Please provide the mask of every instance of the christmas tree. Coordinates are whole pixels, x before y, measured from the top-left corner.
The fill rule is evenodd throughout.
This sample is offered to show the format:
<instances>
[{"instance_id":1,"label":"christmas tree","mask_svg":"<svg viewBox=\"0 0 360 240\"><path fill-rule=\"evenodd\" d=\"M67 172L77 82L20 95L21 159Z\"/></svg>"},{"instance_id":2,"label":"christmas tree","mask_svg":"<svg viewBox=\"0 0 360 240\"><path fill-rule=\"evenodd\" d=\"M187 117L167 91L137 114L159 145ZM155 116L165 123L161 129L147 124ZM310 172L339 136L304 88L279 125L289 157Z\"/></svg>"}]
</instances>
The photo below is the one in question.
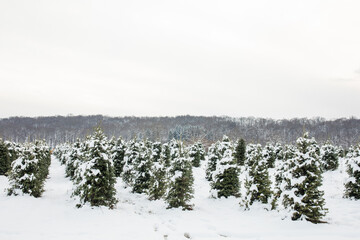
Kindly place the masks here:
<instances>
[{"instance_id":1,"label":"christmas tree","mask_svg":"<svg viewBox=\"0 0 360 240\"><path fill-rule=\"evenodd\" d=\"M125 142L123 141L121 137L117 139L114 145L111 149L111 155L114 166L114 171L116 177L120 177L123 171L123 170L125 163L124 159L126 148Z\"/></svg>"},{"instance_id":2,"label":"christmas tree","mask_svg":"<svg viewBox=\"0 0 360 240\"><path fill-rule=\"evenodd\" d=\"M146 140L145 142L142 141L139 143L140 147L140 152L139 157L135 159L134 164L134 177L133 175L134 180L132 192L139 193L147 193L150 187L152 163L151 155L152 155L152 143Z\"/></svg>"},{"instance_id":3,"label":"christmas tree","mask_svg":"<svg viewBox=\"0 0 360 240\"><path fill-rule=\"evenodd\" d=\"M107 139L100 128L96 128L94 133L88 140L87 147L87 152L83 154L84 159L80 167L76 169L76 188L73 194L79 196L80 200L80 204L76 205L79 207L88 202L91 206L106 206L110 208L114 208L117 201L115 197L116 191L114 186L116 182L114 171L114 168L110 159Z\"/></svg>"},{"instance_id":4,"label":"christmas tree","mask_svg":"<svg viewBox=\"0 0 360 240\"><path fill-rule=\"evenodd\" d=\"M221 155L219 151L219 148L220 142L216 142L209 147L208 154L208 162L206 170L206 178L208 181L212 181L212 175L216 168L217 163L221 157Z\"/></svg>"},{"instance_id":5,"label":"christmas tree","mask_svg":"<svg viewBox=\"0 0 360 240\"><path fill-rule=\"evenodd\" d=\"M309 138L308 133L304 133L303 137L297 139L297 150L295 154L294 162L293 166L284 177L285 177L287 184L283 192L283 201L284 205L292 210L292 220L300 220L305 219L314 223L319 223L328 210L325 207L325 201L323 197L324 193L323 191L319 190L322 184L321 166L320 161L319 152L320 150L314 138Z\"/></svg>"},{"instance_id":6,"label":"christmas tree","mask_svg":"<svg viewBox=\"0 0 360 240\"><path fill-rule=\"evenodd\" d=\"M10 176L9 174L10 187L8 190L8 195L18 195L22 193L28 194L35 197L40 197L44 190L44 183L46 179L50 162L50 151L48 147L41 142L34 143L25 143L22 147L18 148L17 159L12 162Z\"/></svg>"},{"instance_id":7,"label":"christmas tree","mask_svg":"<svg viewBox=\"0 0 360 240\"><path fill-rule=\"evenodd\" d=\"M337 169L339 165L339 149L334 146L328 142L322 146L320 150L320 158L322 163L322 167L324 171L333 171Z\"/></svg>"},{"instance_id":8,"label":"christmas tree","mask_svg":"<svg viewBox=\"0 0 360 240\"><path fill-rule=\"evenodd\" d=\"M222 157L217 162L215 170L212 174L212 179L211 186L213 190L215 196L219 198L224 197L226 198L230 196L240 197L239 191L240 187L238 168L235 159L234 160L232 149L227 149L224 153Z\"/></svg>"},{"instance_id":9,"label":"christmas tree","mask_svg":"<svg viewBox=\"0 0 360 240\"><path fill-rule=\"evenodd\" d=\"M200 167L200 164L201 160L205 160L205 152L201 143L200 142L196 142L196 143L190 146L188 152L189 152L189 156L193 166L196 167Z\"/></svg>"},{"instance_id":10,"label":"christmas tree","mask_svg":"<svg viewBox=\"0 0 360 240\"><path fill-rule=\"evenodd\" d=\"M250 167L247 179L246 178L245 186L247 190L246 203L247 208L255 202L259 202L265 204L269 203L272 196L271 186L271 182L269 177L268 168L268 163L264 158L260 158L255 160L257 161Z\"/></svg>"},{"instance_id":11,"label":"christmas tree","mask_svg":"<svg viewBox=\"0 0 360 240\"><path fill-rule=\"evenodd\" d=\"M135 173L134 165L138 158L140 158L140 146L139 141L138 143L136 139L133 139L128 142L125 152L124 157L124 164L122 178L124 182L125 182L127 186L133 186L134 183Z\"/></svg>"},{"instance_id":12,"label":"christmas tree","mask_svg":"<svg viewBox=\"0 0 360 240\"><path fill-rule=\"evenodd\" d=\"M9 152L7 146L4 141L0 138L0 175L7 175L9 171L11 168L11 161Z\"/></svg>"},{"instance_id":13,"label":"christmas tree","mask_svg":"<svg viewBox=\"0 0 360 240\"><path fill-rule=\"evenodd\" d=\"M234 155L236 162L239 166L244 166L245 162L246 146L245 140L241 138L237 141L234 153Z\"/></svg>"},{"instance_id":14,"label":"christmas tree","mask_svg":"<svg viewBox=\"0 0 360 240\"><path fill-rule=\"evenodd\" d=\"M347 161L347 172L349 176L349 177L345 183L345 197L348 198L360 199L360 146L356 146L358 147L353 147L349 149L349 151L347 155L348 160Z\"/></svg>"},{"instance_id":15,"label":"christmas tree","mask_svg":"<svg viewBox=\"0 0 360 240\"><path fill-rule=\"evenodd\" d=\"M163 148L160 142L155 142L152 147L152 158L151 162L153 163L152 168L152 172L150 184L149 195L149 199L152 200L156 200L160 199L165 195L167 188L167 168L166 164L167 158L166 154L162 154L162 149L167 150L168 148L167 144Z\"/></svg>"},{"instance_id":16,"label":"christmas tree","mask_svg":"<svg viewBox=\"0 0 360 240\"><path fill-rule=\"evenodd\" d=\"M169 171L170 178L169 185L169 190L166 197L166 201L168 204L168 208L178 208L180 207L184 210L191 210L192 208L190 201L193 197L193 184L194 180L192 172L192 166L191 162L189 158L185 152L183 152L182 143L179 142L175 145L174 140L170 143L171 148L171 152L173 157Z\"/></svg>"}]
</instances>

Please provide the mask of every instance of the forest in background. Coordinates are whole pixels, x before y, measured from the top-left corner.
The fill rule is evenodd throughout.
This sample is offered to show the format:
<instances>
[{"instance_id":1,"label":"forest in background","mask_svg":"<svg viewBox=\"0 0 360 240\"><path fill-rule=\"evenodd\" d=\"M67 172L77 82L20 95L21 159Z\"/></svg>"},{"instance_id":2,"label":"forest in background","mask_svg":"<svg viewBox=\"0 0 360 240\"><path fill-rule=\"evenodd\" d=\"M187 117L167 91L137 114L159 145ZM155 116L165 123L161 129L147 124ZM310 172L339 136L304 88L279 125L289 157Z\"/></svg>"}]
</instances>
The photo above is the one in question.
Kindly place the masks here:
<instances>
[{"instance_id":1,"label":"forest in background","mask_svg":"<svg viewBox=\"0 0 360 240\"><path fill-rule=\"evenodd\" d=\"M121 137L126 140L136 137L140 139L146 138L152 141L168 141L174 138L190 143L200 140L207 146L226 135L233 139L243 138L249 143L256 143L265 144L269 142L275 142L287 144L292 143L306 131L320 143L330 141L334 144L347 148L360 142L360 119L354 118L343 118L332 120L321 118L300 118L276 120L264 118L246 117L237 118L212 116L213 117L195 116L157 117L111 117L99 115L85 116L68 116L34 117L13 117L0 119L0 137L4 139L19 142L33 141L37 139L43 139L52 147L65 142L73 142L78 138L82 139L91 133L96 126L100 126L107 137Z\"/></svg>"}]
</instances>

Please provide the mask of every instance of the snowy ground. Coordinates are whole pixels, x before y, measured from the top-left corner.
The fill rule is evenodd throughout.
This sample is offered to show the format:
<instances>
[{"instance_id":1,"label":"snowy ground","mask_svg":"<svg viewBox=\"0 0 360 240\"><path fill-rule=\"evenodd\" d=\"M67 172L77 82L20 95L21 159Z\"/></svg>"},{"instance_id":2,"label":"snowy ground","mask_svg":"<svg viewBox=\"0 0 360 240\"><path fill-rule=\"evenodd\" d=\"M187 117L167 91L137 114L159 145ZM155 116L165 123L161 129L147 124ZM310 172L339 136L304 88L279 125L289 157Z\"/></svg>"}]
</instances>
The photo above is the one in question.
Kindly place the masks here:
<instances>
[{"instance_id":1,"label":"snowy ground","mask_svg":"<svg viewBox=\"0 0 360 240\"><path fill-rule=\"evenodd\" d=\"M46 183L44 197L37 199L27 196L6 196L5 189L9 185L6 177L0 175L0 240L16 240L46 239L87 240L97 239L102 240L119 239L123 240L178 239L273 239L324 239L328 240L359 239L360 233L360 201L352 201L342 198L344 173L340 170L325 174L323 187L329 212L325 219L330 224L320 224L316 225L305 221L301 222L294 222L288 219L281 220L282 214L275 211L266 211L259 207L246 211L239 207L239 199L209 199L209 186L205 178L205 171L199 168L194 170L195 182L195 209L191 211L182 211L178 209L167 209L164 201L148 201L145 195L132 194L119 183L117 186L119 203L116 210L109 210L105 208L96 208L84 207L80 209L75 208L76 202L70 198L72 183L64 177L65 169L53 157L49 178Z\"/></svg>"}]
</instances>

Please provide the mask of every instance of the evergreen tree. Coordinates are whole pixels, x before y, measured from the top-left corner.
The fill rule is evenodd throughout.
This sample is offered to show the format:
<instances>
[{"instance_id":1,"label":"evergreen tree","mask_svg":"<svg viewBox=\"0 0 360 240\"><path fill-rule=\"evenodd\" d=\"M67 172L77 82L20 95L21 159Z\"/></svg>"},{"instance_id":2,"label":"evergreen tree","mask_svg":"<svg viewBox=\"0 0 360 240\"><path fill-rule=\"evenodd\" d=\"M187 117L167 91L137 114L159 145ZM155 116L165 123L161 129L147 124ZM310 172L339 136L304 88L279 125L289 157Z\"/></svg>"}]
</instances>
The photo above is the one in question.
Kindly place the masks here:
<instances>
[{"instance_id":1,"label":"evergreen tree","mask_svg":"<svg viewBox=\"0 0 360 240\"><path fill-rule=\"evenodd\" d=\"M55 157L59 160L62 165L66 165L67 161L68 161L70 152L72 147L70 144L66 143L62 144L61 144L56 147L53 153Z\"/></svg>"},{"instance_id":2,"label":"evergreen tree","mask_svg":"<svg viewBox=\"0 0 360 240\"><path fill-rule=\"evenodd\" d=\"M221 157L221 155L219 151L219 148L220 142L216 142L209 147L208 154L208 162L206 170L206 178L208 181L212 181L212 175L216 168L217 163Z\"/></svg>"},{"instance_id":3,"label":"evergreen tree","mask_svg":"<svg viewBox=\"0 0 360 240\"><path fill-rule=\"evenodd\" d=\"M196 143L190 146L189 151L189 156L192 163L193 167L200 167L200 162L201 160L205 160L205 152L201 143L199 142Z\"/></svg>"},{"instance_id":4,"label":"evergreen tree","mask_svg":"<svg viewBox=\"0 0 360 240\"><path fill-rule=\"evenodd\" d=\"M291 145L287 145L282 148L278 147L277 149L281 149L281 152L278 152L278 161L275 162L275 180L273 192L274 196L272 203L272 209L276 209L278 207L279 201L278 201L281 197L284 190L291 190L291 181L285 176L289 176L289 172L294 166L295 168L295 163L294 158L295 160L296 152L297 150L295 146Z\"/></svg>"},{"instance_id":5,"label":"evergreen tree","mask_svg":"<svg viewBox=\"0 0 360 240\"><path fill-rule=\"evenodd\" d=\"M45 141L35 141L34 146L34 152L35 158L39 160L39 168L38 177L39 177L41 181L45 181L48 176L49 172L49 168L51 163L51 155L50 150L46 145Z\"/></svg>"},{"instance_id":6,"label":"evergreen tree","mask_svg":"<svg viewBox=\"0 0 360 240\"><path fill-rule=\"evenodd\" d=\"M177 140L173 139L169 142L170 156L171 161L172 161L179 158L181 156L182 152L180 152L184 149L183 147L183 143Z\"/></svg>"},{"instance_id":7,"label":"evergreen tree","mask_svg":"<svg viewBox=\"0 0 360 240\"><path fill-rule=\"evenodd\" d=\"M276 161L279 160L283 160L284 158L284 153L283 148L284 148L280 143L276 143L274 146L275 158L275 164L276 166Z\"/></svg>"},{"instance_id":8,"label":"evergreen tree","mask_svg":"<svg viewBox=\"0 0 360 240\"><path fill-rule=\"evenodd\" d=\"M224 153L221 159L217 162L215 171L212 174L212 178L211 187L215 191L214 195L219 198L224 197L226 198L230 196L240 197L239 191L240 187L239 176L239 170L237 166L236 162L234 158L232 149L227 149Z\"/></svg>"},{"instance_id":9,"label":"evergreen tree","mask_svg":"<svg viewBox=\"0 0 360 240\"><path fill-rule=\"evenodd\" d=\"M123 170L125 163L124 157L125 155L126 147L125 143L122 139L121 137L117 139L112 149L111 150L113 163L114 165L115 176L118 177L120 177L123 171Z\"/></svg>"},{"instance_id":10,"label":"evergreen tree","mask_svg":"<svg viewBox=\"0 0 360 240\"><path fill-rule=\"evenodd\" d=\"M322 146L320 150L320 157L322 164L322 166L323 170L328 171L333 171L337 169L339 165L339 149L327 142L327 143Z\"/></svg>"},{"instance_id":11,"label":"evergreen tree","mask_svg":"<svg viewBox=\"0 0 360 240\"><path fill-rule=\"evenodd\" d=\"M269 203L272 195L271 187L271 183L268 171L268 159L263 158L264 153L262 149L261 145L257 144L258 145L249 145L247 153L247 159L248 167L246 173L245 187L247 191L244 201L245 208L249 208L254 202L259 202L265 204Z\"/></svg>"},{"instance_id":12,"label":"evergreen tree","mask_svg":"<svg viewBox=\"0 0 360 240\"><path fill-rule=\"evenodd\" d=\"M140 158L140 145L137 141L136 139L133 139L128 142L125 152L124 157L124 164L122 178L124 182L125 182L127 186L133 186L134 183L135 173L134 165L138 158Z\"/></svg>"},{"instance_id":13,"label":"evergreen tree","mask_svg":"<svg viewBox=\"0 0 360 240\"><path fill-rule=\"evenodd\" d=\"M7 147L4 141L0 138L0 175L7 175L11 168L11 161L9 152Z\"/></svg>"},{"instance_id":14,"label":"evergreen tree","mask_svg":"<svg viewBox=\"0 0 360 240\"><path fill-rule=\"evenodd\" d=\"M167 188L167 181L166 183L167 177L166 156L165 154L162 154L162 146L160 142L156 142L153 144L152 151L152 158L151 162L153 163L152 168L152 172L150 184L149 195L149 199L152 200L156 200L160 199L165 195Z\"/></svg>"},{"instance_id":15,"label":"evergreen tree","mask_svg":"<svg viewBox=\"0 0 360 240\"><path fill-rule=\"evenodd\" d=\"M145 142L141 142L139 143L140 147L140 152L139 157L135 159L134 166L134 182L132 191L136 193L147 193L147 192L150 187L152 163L151 161L152 149L151 143L146 140Z\"/></svg>"},{"instance_id":16,"label":"evergreen tree","mask_svg":"<svg viewBox=\"0 0 360 240\"><path fill-rule=\"evenodd\" d=\"M11 163L17 159L18 157L18 153L20 152L21 146L19 143L17 143L9 141L5 141L5 144L7 148L9 155L10 161Z\"/></svg>"},{"instance_id":17,"label":"evergreen tree","mask_svg":"<svg viewBox=\"0 0 360 240\"><path fill-rule=\"evenodd\" d=\"M230 149L233 149L232 143L228 137L224 135L222 140L221 142L217 142L214 144L210 146L208 153L208 162L206 172L206 178L209 182L213 180L213 173L216 169L217 163L224 155L225 152Z\"/></svg>"},{"instance_id":18,"label":"evergreen tree","mask_svg":"<svg viewBox=\"0 0 360 240\"><path fill-rule=\"evenodd\" d=\"M87 151L83 149L85 147L84 146L80 141L78 138L75 143L72 146L71 150L70 150L68 159L66 161L65 165L66 165L65 169L66 173L66 177L68 177L72 180L74 180L75 171L79 165L80 162L83 161L83 157L82 154Z\"/></svg>"},{"instance_id":19,"label":"evergreen tree","mask_svg":"<svg viewBox=\"0 0 360 240\"><path fill-rule=\"evenodd\" d=\"M241 139L238 140L236 144L234 155L236 162L239 166L244 166L245 162L246 149L246 145L245 140L241 138Z\"/></svg>"},{"instance_id":20,"label":"evergreen tree","mask_svg":"<svg viewBox=\"0 0 360 240\"><path fill-rule=\"evenodd\" d=\"M292 220L305 219L314 223L319 223L328 210L324 208L325 202L323 196L325 192L318 190L322 183L321 167L319 153L319 148L314 138L309 138L308 133L305 133L304 136L297 140L297 149L294 161L294 167L289 170L285 177L290 184L285 187L283 202L285 207L289 207L292 211Z\"/></svg>"},{"instance_id":21,"label":"evergreen tree","mask_svg":"<svg viewBox=\"0 0 360 240\"><path fill-rule=\"evenodd\" d=\"M260 144L249 144L246 149L246 155L245 166L248 170L249 169L256 163L260 161L263 157L262 154L263 156L262 148Z\"/></svg>"},{"instance_id":22,"label":"evergreen tree","mask_svg":"<svg viewBox=\"0 0 360 240\"><path fill-rule=\"evenodd\" d=\"M275 168L275 163L277 156L275 150L275 146L271 144L266 144L263 150L263 157L267 163L268 168Z\"/></svg>"},{"instance_id":23,"label":"evergreen tree","mask_svg":"<svg viewBox=\"0 0 360 240\"><path fill-rule=\"evenodd\" d=\"M22 193L28 194L35 197L40 197L44 190L44 184L50 163L49 154L50 151L47 146L40 146L39 142L35 144L29 142L17 150L19 151L17 154L18 158L12 162L10 176L9 174L10 187L8 190L8 195L18 195Z\"/></svg>"},{"instance_id":24,"label":"evergreen tree","mask_svg":"<svg viewBox=\"0 0 360 240\"><path fill-rule=\"evenodd\" d=\"M161 158L162 158L164 162L164 166L166 167L170 167L171 161L171 152L170 147L168 143L164 143L162 146L161 154Z\"/></svg>"},{"instance_id":25,"label":"evergreen tree","mask_svg":"<svg viewBox=\"0 0 360 240\"><path fill-rule=\"evenodd\" d=\"M233 145L231 141L228 136L224 135L222 141L218 147L219 147L219 151L222 157L224 155L225 151L227 151L229 149L233 149Z\"/></svg>"},{"instance_id":26,"label":"evergreen tree","mask_svg":"<svg viewBox=\"0 0 360 240\"><path fill-rule=\"evenodd\" d=\"M94 134L89 138L88 151L84 154L85 160L81 163L81 167L77 168L78 174L75 174L76 178L76 188L73 195L78 195L80 199L80 204L76 205L79 207L88 202L91 206L106 206L110 208L114 208L117 201L115 197L116 191L114 186L116 182L116 178L114 172L114 168L110 159L107 139L100 128L96 128Z\"/></svg>"},{"instance_id":27,"label":"evergreen tree","mask_svg":"<svg viewBox=\"0 0 360 240\"><path fill-rule=\"evenodd\" d=\"M347 155L348 160L347 161L347 172L349 176L349 177L345 183L345 197L348 198L360 199L360 146L356 147L358 148L350 148L349 152Z\"/></svg>"},{"instance_id":28,"label":"evergreen tree","mask_svg":"<svg viewBox=\"0 0 360 240\"><path fill-rule=\"evenodd\" d=\"M159 142L154 142L151 146L151 156L152 162L159 162L161 160L162 156L162 144Z\"/></svg>"},{"instance_id":29,"label":"evergreen tree","mask_svg":"<svg viewBox=\"0 0 360 240\"><path fill-rule=\"evenodd\" d=\"M194 180L192 172L192 165L190 160L186 153L182 152L183 150L182 145L183 144L179 143L175 145L171 144L173 146L177 146L177 149L173 148L171 153L174 153L171 165L169 172L170 176L169 189L168 193L166 197L166 201L168 204L168 208L176 208L180 207L184 210L191 210L192 206L189 202L193 197L193 184Z\"/></svg>"}]
</instances>

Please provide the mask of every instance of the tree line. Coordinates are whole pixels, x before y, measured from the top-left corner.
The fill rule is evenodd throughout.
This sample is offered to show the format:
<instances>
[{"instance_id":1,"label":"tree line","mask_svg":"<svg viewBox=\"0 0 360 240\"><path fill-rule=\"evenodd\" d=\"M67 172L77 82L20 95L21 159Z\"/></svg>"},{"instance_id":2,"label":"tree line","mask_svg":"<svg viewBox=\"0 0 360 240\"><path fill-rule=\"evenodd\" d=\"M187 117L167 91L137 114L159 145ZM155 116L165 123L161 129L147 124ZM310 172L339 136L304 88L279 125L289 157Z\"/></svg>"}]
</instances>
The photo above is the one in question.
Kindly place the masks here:
<instances>
[{"instance_id":1,"label":"tree line","mask_svg":"<svg viewBox=\"0 0 360 240\"><path fill-rule=\"evenodd\" d=\"M200 140L207 147L225 135L233 139L244 138L250 143L259 143L263 145L269 142L278 142L284 144L293 143L306 129L322 144L328 140L337 145L347 148L358 143L360 139L360 120L355 118L344 118L332 120L328 120L321 118L314 118L310 119L304 118L285 119L279 120L249 117L238 118L222 117L181 116L173 117L110 117L99 115L92 116L60 116L29 118L25 117L15 117L0 119L0 137L9 141L22 142L30 142L39 139L44 139L51 148L61 143L75 142L77 138L83 138L90 134L94 126L100 125L107 137L121 137L125 140L129 140L135 137L139 139L146 138L152 141L166 142L172 139L181 140L186 143L192 143Z\"/></svg>"}]
</instances>

